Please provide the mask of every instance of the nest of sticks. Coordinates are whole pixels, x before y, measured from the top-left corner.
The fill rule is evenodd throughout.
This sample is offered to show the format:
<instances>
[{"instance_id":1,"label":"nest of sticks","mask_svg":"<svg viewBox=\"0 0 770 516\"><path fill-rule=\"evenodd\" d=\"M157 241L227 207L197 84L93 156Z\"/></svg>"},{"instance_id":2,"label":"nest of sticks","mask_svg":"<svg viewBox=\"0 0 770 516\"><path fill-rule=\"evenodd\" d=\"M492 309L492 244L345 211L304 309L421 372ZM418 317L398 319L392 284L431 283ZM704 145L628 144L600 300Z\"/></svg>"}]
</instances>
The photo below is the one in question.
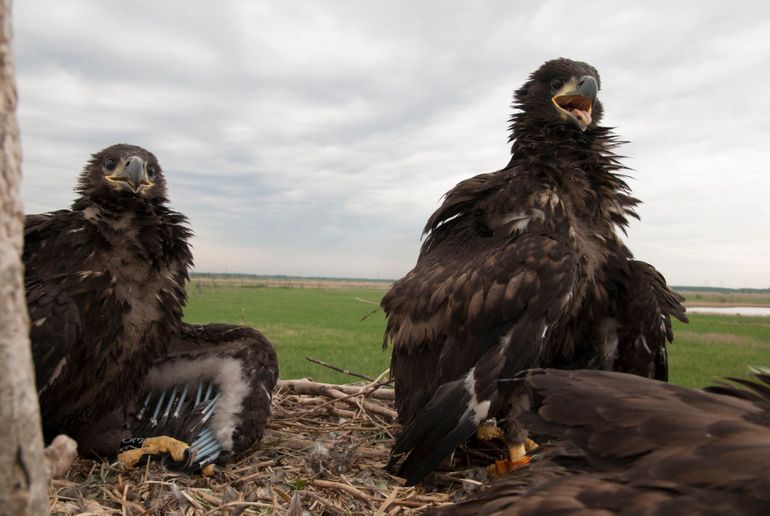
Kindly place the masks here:
<instances>
[{"instance_id":1,"label":"nest of sticks","mask_svg":"<svg viewBox=\"0 0 770 516\"><path fill-rule=\"evenodd\" d=\"M451 470L434 474L419 487L405 487L402 479L384 470L396 430L393 390L382 379L340 385L319 383L308 379L279 381L273 400L272 416L262 441L251 453L216 470L214 476L187 475L169 469L156 459L130 470L104 462L78 458L63 478L51 480L49 492L51 514L118 514L122 515L173 514L195 515L288 514L294 516L305 514L412 514L457 501L477 491L486 481L484 470L480 465L495 460L492 456L473 450L456 453Z\"/></svg>"}]
</instances>

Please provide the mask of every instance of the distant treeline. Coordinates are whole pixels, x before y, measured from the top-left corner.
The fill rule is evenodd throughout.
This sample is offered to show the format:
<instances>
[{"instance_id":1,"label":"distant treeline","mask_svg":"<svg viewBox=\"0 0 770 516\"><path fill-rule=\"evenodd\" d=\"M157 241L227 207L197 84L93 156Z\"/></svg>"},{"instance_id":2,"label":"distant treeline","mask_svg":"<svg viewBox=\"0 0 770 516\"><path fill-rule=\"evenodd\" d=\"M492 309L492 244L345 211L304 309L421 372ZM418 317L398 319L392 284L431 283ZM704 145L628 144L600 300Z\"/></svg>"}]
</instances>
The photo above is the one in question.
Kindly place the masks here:
<instances>
[{"instance_id":1,"label":"distant treeline","mask_svg":"<svg viewBox=\"0 0 770 516\"><path fill-rule=\"evenodd\" d=\"M743 288L735 289L731 288L713 287L676 286L672 286L671 288L678 291L713 293L751 294L770 294L770 289Z\"/></svg>"},{"instance_id":2,"label":"distant treeline","mask_svg":"<svg viewBox=\"0 0 770 516\"><path fill-rule=\"evenodd\" d=\"M366 278L334 277L299 276L283 275L265 275L241 273L229 273L193 272L190 277L201 279L261 280L298 281L333 281L370 282L393 283L394 279ZM713 293L754 294L770 294L770 289L744 288L733 289L733 288L692 286L671 286L674 290L679 291Z\"/></svg>"},{"instance_id":3,"label":"distant treeline","mask_svg":"<svg viewBox=\"0 0 770 516\"><path fill-rule=\"evenodd\" d=\"M217 279L228 279L243 280L247 279L256 280L273 280L290 281L294 280L307 281L340 281L363 282L374 282L391 283L396 280L391 279L369 278L333 277L300 276L280 275L264 275L240 273L220 273L198 272L193 272L190 277L194 278Z\"/></svg>"}]
</instances>

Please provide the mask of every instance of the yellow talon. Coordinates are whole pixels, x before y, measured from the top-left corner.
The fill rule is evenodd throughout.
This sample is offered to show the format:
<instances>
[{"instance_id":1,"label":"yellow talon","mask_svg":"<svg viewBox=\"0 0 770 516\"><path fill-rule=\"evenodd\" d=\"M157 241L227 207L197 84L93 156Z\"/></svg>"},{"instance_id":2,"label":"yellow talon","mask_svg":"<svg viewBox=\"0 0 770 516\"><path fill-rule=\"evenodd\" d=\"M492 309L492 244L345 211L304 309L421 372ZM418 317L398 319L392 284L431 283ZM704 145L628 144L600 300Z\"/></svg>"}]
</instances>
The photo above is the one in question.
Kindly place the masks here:
<instances>
[{"instance_id":1,"label":"yellow talon","mask_svg":"<svg viewBox=\"0 0 770 516\"><path fill-rule=\"evenodd\" d=\"M507 470L506 465L506 461L498 460L491 464L486 467L487 476L491 480L495 480L500 478Z\"/></svg>"},{"instance_id":2,"label":"yellow talon","mask_svg":"<svg viewBox=\"0 0 770 516\"><path fill-rule=\"evenodd\" d=\"M135 466L144 455L149 454L169 453L174 461L179 462L184 460L184 452L190 446L183 442L167 436L159 436L145 439L142 444L141 448L131 450L121 453L117 456L117 460L126 466L131 467Z\"/></svg>"},{"instance_id":3,"label":"yellow talon","mask_svg":"<svg viewBox=\"0 0 770 516\"><path fill-rule=\"evenodd\" d=\"M208 464L201 469L201 472L203 476L209 477L214 475L215 469L213 464Z\"/></svg>"},{"instance_id":4,"label":"yellow talon","mask_svg":"<svg viewBox=\"0 0 770 516\"><path fill-rule=\"evenodd\" d=\"M524 444L525 449L527 453L529 453L539 448L539 445L534 441L530 439L527 439Z\"/></svg>"},{"instance_id":5,"label":"yellow talon","mask_svg":"<svg viewBox=\"0 0 770 516\"><path fill-rule=\"evenodd\" d=\"M520 468L529 464L531 459L527 456L525 456L515 461L507 460L499 460L492 464L486 467L487 474L489 479L494 480L501 477L512 470Z\"/></svg>"},{"instance_id":6,"label":"yellow talon","mask_svg":"<svg viewBox=\"0 0 770 516\"><path fill-rule=\"evenodd\" d=\"M125 466L129 468L134 467L144 455L145 451L141 448L133 449L121 453L117 455L117 460Z\"/></svg>"},{"instance_id":7,"label":"yellow talon","mask_svg":"<svg viewBox=\"0 0 770 516\"><path fill-rule=\"evenodd\" d=\"M498 426L491 424L484 424L477 429L476 436L479 440L490 441L496 439L504 440L504 434L502 430Z\"/></svg>"}]
</instances>

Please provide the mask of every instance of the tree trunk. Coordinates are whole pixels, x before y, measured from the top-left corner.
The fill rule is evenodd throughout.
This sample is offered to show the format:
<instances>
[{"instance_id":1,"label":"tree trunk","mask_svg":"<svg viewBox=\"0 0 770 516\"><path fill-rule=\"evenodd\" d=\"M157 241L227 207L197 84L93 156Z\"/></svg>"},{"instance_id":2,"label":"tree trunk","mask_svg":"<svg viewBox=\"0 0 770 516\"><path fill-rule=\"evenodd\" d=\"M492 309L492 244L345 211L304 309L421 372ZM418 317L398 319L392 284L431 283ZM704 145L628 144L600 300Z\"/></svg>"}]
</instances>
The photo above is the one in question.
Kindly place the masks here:
<instances>
[{"instance_id":1,"label":"tree trunk","mask_svg":"<svg viewBox=\"0 0 770 516\"><path fill-rule=\"evenodd\" d=\"M11 23L10 0L0 0L0 160L0 514L44 514L48 512L47 489L48 480L44 464L43 443L29 339L29 324L25 298L21 257L23 242L23 211L19 194L20 159L19 132L15 114L16 106L15 76L11 48Z\"/></svg>"}]
</instances>

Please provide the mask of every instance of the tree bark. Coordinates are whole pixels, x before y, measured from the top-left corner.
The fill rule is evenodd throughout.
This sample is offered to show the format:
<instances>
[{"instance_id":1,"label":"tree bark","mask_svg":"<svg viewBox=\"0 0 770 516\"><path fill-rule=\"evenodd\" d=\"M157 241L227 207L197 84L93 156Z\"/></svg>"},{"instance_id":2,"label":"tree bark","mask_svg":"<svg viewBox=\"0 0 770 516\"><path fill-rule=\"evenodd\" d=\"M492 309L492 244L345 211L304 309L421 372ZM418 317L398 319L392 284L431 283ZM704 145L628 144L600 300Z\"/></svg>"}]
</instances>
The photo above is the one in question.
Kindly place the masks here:
<instances>
[{"instance_id":1,"label":"tree bark","mask_svg":"<svg viewBox=\"0 0 770 516\"><path fill-rule=\"evenodd\" d=\"M44 514L48 512L47 489L48 480L44 465L43 442L29 338L29 323L26 305L21 258L24 221L19 189L21 155L16 114L16 96L15 77L11 46L11 0L0 0L0 125L0 514Z\"/></svg>"}]
</instances>

